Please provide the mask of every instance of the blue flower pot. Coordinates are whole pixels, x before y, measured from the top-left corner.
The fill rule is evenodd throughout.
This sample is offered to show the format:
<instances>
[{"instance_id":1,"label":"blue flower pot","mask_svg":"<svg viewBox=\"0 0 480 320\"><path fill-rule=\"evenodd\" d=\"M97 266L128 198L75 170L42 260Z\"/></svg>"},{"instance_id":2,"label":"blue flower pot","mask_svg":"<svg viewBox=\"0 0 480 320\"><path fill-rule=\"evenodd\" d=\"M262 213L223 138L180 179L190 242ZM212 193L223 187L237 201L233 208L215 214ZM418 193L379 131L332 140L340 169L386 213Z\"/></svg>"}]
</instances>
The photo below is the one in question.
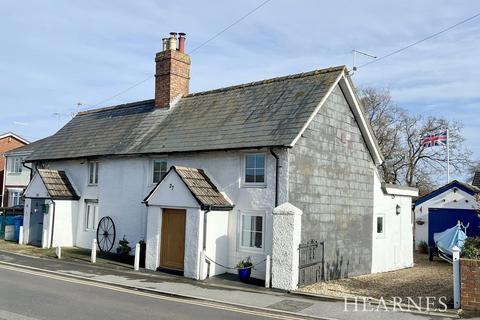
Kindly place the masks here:
<instances>
[{"instance_id":1,"label":"blue flower pot","mask_svg":"<svg viewBox=\"0 0 480 320\"><path fill-rule=\"evenodd\" d=\"M247 283L249 279L251 274L251 268L246 268L242 269L238 269L238 274L241 281Z\"/></svg>"}]
</instances>

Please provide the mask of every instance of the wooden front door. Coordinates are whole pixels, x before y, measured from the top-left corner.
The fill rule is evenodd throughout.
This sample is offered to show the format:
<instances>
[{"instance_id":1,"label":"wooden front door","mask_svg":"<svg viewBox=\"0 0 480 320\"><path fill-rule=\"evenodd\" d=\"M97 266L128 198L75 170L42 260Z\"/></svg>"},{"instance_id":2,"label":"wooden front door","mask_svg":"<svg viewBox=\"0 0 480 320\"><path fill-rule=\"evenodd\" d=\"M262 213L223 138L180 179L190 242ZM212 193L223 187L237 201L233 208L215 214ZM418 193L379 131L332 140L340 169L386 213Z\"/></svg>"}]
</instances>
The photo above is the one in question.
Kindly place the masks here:
<instances>
[{"instance_id":1,"label":"wooden front door","mask_svg":"<svg viewBox=\"0 0 480 320\"><path fill-rule=\"evenodd\" d=\"M162 219L161 236L160 267L168 269L183 271L184 267L185 234L186 210L170 209L163 209Z\"/></svg>"}]
</instances>

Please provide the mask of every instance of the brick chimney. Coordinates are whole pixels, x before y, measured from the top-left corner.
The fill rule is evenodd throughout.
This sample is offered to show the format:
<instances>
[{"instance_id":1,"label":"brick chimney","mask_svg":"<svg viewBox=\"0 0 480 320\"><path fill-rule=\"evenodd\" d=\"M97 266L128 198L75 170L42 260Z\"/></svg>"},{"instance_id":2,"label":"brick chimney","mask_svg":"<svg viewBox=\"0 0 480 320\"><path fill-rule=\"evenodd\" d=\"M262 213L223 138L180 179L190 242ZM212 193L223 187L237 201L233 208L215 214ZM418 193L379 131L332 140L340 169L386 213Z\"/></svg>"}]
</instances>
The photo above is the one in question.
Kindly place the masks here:
<instances>
[{"instance_id":1,"label":"brick chimney","mask_svg":"<svg viewBox=\"0 0 480 320\"><path fill-rule=\"evenodd\" d=\"M183 96L189 93L190 56L184 52L185 46L185 33L179 33L177 38L177 33L171 32L169 38L163 38L163 51L156 54L155 63L156 61L155 88L155 108L168 108L173 100L179 96ZM178 39L178 49L177 46L177 41Z\"/></svg>"}]
</instances>

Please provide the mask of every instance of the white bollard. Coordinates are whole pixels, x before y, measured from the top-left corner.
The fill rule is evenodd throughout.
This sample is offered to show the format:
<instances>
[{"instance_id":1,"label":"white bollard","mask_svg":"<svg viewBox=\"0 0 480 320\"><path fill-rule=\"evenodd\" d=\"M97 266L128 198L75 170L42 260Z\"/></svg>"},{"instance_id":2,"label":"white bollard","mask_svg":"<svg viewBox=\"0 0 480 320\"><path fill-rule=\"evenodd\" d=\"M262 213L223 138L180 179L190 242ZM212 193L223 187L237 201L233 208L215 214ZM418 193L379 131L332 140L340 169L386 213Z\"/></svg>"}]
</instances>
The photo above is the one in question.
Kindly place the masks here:
<instances>
[{"instance_id":1,"label":"white bollard","mask_svg":"<svg viewBox=\"0 0 480 320\"><path fill-rule=\"evenodd\" d=\"M137 271L139 270L140 264L140 245L138 242L135 247L135 251L134 266L134 270Z\"/></svg>"},{"instance_id":2,"label":"white bollard","mask_svg":"<svg viewBox=\"0 0 480 320\"><path fill-rule=\"evenodd\" d=\"M23 245L23 226L20 226L19 229L19 238L18 243L21 245Z\"/></svg>"},{"instance_id":3,"label":"white bollard","mask_svg":"<svg viewBox=\"0 0 480 320\"><path fill-rule=\"evenodd\" d=\"M270 255L268 255L267 254L266 259L265 266L266 264L265 284L265 288L270 288L270 282L271 268L271 264Z\"/></svg>"},{"instance_id":4,"label":"white bollard","mask_svg":"<svg viewBox=\"0 0 480 320\"><path fill-rule=\"evenodd\" d=\"M48 233L46 229L44 229L43 232L42 244L42 248L48 248Z\"/></svg>"},{"instance_id":5,"label":"white bollard","mask_svg":"<svg viewBox=\"0 0 480 320\"><path fill-rule=\"evenodd\" d=\"M91 258L91 263L96 263L97 244L96 238L92 240Z\"/></svg>"},{"instance_id":6,"label":"white bollard","mask_svg":"<svg viewBox=\"0 0 480 320\"><path fill-rule=\"evenodd\" d=\"M61 247L59 246L57 247L56 248L56 255L58 259L61 259Z\"/></svg>"},{"instance_id":7,"label":"white bollard","mask_svg":"<svg viewBox=\"0 0 480 320\"><path fill-rule=\"evenodd\" d=\"M454 305L454 309L459 309L460 307L461 288L460 269L460 254L461 250L458 246L454 246L452 249L453 255L453 287Z\"/></svg>"}]
</instances>

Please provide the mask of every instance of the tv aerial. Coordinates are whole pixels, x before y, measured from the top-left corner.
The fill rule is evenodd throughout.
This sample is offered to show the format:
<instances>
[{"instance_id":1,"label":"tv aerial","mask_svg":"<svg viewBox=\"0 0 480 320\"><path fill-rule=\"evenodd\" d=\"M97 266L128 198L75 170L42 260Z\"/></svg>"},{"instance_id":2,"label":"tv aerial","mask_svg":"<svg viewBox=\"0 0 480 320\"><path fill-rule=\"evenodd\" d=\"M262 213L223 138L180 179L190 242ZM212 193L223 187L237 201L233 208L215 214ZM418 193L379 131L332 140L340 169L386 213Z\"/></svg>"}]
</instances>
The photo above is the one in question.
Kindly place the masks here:
<instances>
[{"instance_id":1,"label":"tv aerial","mask_svg":"<svg viewBox=\"0 0 480 320\"><path fill-rule=\"evenodd\" d=\"M354 74L357 70L358 69L356 64L357 62L357 54L358 54L374 59L378 59L376 58L378 57L373 55L359 50L353 49L352 52L353 59L352 70L350 74L350 75L354 75Z\"/></svg>"}]
</instances>

